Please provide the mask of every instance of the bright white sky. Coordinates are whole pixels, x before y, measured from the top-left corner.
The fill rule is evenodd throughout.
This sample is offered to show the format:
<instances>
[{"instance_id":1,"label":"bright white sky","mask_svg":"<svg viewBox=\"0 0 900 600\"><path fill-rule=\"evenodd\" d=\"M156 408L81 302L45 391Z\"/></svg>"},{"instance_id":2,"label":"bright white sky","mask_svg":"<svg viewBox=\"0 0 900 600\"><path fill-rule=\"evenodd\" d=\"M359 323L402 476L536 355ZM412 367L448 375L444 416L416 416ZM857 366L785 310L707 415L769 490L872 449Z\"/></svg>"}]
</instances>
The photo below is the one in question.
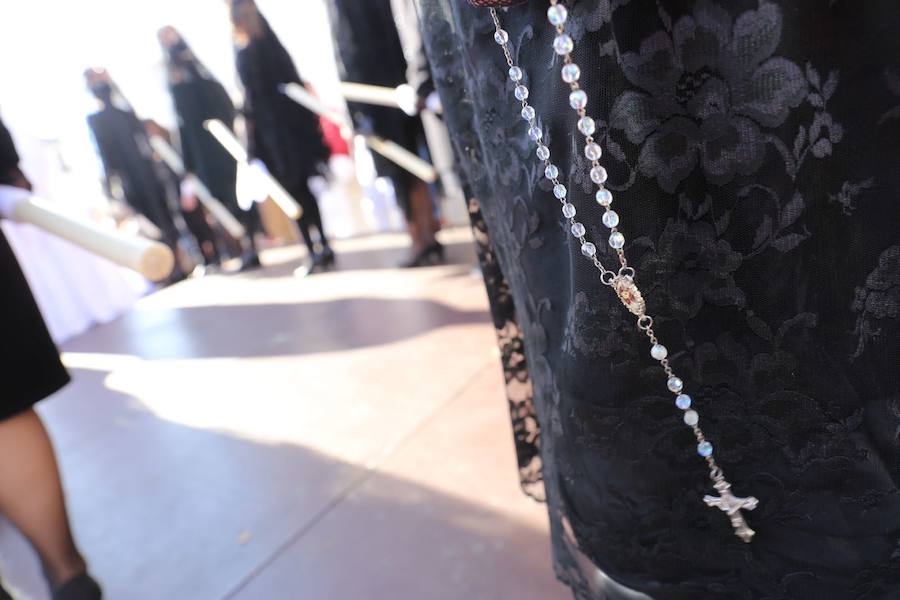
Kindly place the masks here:
<instances>
[{"instance_id":1,"label":"bright white sky","mask_svg":"<svg viewBox=\"0 0 900 600\"><path fill-rule=\"evenodd\" d=\"M202 61L239 101L239 91L233 60L231 29L225 0L0 0L0 114L17 139L26 169L45 195L52 195L60 154L76 178L96 182L99 173L84 118L97 107L85 88L81 73L89 66L105 66L140 116L153 119L170 128L175 122L165 84L162 56L155 34L162 25L171 24L179 30ZM295 60L301 75L312 83L326 102L339 106L336 69L326 10L321 0L258 0L259 6Z\"/></svg>"}]
</instances>

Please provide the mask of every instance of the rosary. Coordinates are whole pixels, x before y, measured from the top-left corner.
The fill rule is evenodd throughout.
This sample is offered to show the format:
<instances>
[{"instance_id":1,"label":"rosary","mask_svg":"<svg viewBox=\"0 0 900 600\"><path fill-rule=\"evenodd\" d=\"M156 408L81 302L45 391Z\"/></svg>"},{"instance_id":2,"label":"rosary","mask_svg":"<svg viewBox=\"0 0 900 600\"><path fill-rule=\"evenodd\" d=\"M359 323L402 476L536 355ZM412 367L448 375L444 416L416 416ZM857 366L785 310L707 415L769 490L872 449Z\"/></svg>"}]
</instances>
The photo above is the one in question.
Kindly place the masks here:
<instances>
[{"instance_id":1,"label":"rosary","mask_svg":"<svg viewBox=\"0 0 900 600\"><path fill-rule=\"evenodd\" d=\"M646 304L634 280L636 271L629 266L624 252L625 238L618 228L620 221L619 215L610 208L613 200L611 192L604 187L608 174L599 161L603 151L593 138L596 122L586 113L587 95L579 86L580 68L570 57L575 44L565 29L568 13L567 8L556 0L550 0L547 17L557 34L553 42L553 51L562 58L561 79L570 87L569 104L578 116L577 129L585 137L584 154L591 164L589 175L597 187L595 199L605 210L601 221L609 230L608 243L618 256L619 266L617 270L608 270L598 258L596 245L585 238L586 227L576 220L577 209L567 198L567 188L559 181L560 169L550 161L550 150L543 142L543 130L537 126L536 110L528 103L529 89L523 84L524 72L512 59L508 34L501 26L499 15L495 7L513 4L512 0L470 0L474 5L489 6L495 27L494 40L501 47L509 67L508 75L514 84L514 96L521 104L521 116L527 124L527 135L537 145L536 155L544 166L544 175L553 185L553 194L561 203L563 216L569 221L571 234L581 243L581 252L600 272L600 281L614 291L627 310L637 317L637 327L650 339L650 356L658 362L667 375L667 389L673 394L676 407L682 411L684 423L691 428L697 440L696 452L705 460L709 470L709 476L718 495L707 495L702 499L709 507L721 509L729 518L736 534L743 542L750 542L755 533L745 521L742 511L755 509L759 502L755 497L738 497L732 493L731 486L714 456L713 447L699 426L699 413L692 406L692 399L684 390L684 381L676 375L668 361L668 349L659 342L654 332L652 317L646 313Z\"/></svg>"}]
</instances>

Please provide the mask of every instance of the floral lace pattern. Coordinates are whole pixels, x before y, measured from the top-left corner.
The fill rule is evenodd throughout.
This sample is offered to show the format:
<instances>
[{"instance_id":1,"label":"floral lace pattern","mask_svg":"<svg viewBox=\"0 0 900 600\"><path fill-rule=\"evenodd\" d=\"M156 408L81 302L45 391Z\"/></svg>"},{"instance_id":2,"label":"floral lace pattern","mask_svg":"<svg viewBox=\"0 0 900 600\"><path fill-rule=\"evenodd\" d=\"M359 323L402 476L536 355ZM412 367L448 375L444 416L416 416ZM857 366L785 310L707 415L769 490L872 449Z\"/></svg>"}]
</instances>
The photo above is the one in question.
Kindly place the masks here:
<instances>
[{"instance_id":1,"label":"floral lace pattern","mask_svg":"<svg viewBox=\"0 0 900 600\"><path fill-rule=\"evenodd\" d=\"M513 306L515 319L496 321L511 394L534 402L511 402L520 466L540 467L551 524L556 572L579 599L883 599L900 597L900 226L900 121L898 73L900 7L890 0L859 3L806 0L655 0L578 0L566 2L575 51L615 200L627 241L626 252L674 366L684 377L737 493L759 496L761 506L748 517L758 536L750 546L734 541L728 522L700 503L709 486L685 429L631 319L572 243L526 135L487 12L448 0L418 0L427 48L463 175L480 207L491 256L505 283L488 290ZM567 99L543 2L530 2L501 13L518 63L522 65L543 133L590 237L597 238L602 260L612 261Z\"/></svg>"}]
</instances>

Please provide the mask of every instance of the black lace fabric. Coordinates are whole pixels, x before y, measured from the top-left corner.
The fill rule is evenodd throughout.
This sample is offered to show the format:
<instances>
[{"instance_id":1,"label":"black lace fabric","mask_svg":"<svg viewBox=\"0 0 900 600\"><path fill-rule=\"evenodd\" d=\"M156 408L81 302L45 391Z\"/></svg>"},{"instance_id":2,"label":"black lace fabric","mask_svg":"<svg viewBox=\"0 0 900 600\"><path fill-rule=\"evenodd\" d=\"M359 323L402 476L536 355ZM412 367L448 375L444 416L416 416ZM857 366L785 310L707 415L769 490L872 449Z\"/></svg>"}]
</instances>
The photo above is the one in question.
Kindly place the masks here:
<instances>
[{"instance_id":1,"label":"black lace fabric","mask_svg":"<svg viewBox=\"0 0 900 600\"><path fill-rule=\"evenodd\" d=\"M893 0L655 0L578 0L568 3L570 32L607 170L629 257L657 331L701 413L701 423L738 495L756 495L761 506L747 516L758 536L748 545L735 538L727 518L700 501L710 489L707 473L642 334L570 236L519 114L488 11L454 0L418 0L427 48L463 175L472 191L475 222L509 386L515 436L526 490L543 484L551 523L556 572L579 598L731 599L900 599L900 75L900 6ZM536 0L500 12L555 164L604 263L613 264L582 149L546 16L547 3Z\"/></svg>"}]
</instances>

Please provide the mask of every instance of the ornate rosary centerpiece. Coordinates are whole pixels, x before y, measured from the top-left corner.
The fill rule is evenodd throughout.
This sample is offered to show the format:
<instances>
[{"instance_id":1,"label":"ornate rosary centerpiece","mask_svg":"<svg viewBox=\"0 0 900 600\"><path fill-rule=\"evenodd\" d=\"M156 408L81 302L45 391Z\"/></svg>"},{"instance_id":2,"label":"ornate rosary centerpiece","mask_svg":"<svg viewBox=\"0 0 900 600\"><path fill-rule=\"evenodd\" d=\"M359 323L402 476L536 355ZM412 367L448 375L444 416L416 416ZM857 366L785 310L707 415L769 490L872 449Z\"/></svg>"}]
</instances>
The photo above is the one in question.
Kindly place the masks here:
<instances>
[{"instance_id":1,"label":"ornate rosary centerpiece","mask_svg":"<svg viewBox=\"0 0 900 600\"><path fill-rule=\"evenodd\" d=\"M521 104L521 117L527 123L527 135L536 145L536 156L543 164L545 177L553 184L553 194L561 204L563 216L568 220L571 233L578 240L582 254L599 270L601 283L611 287L627 310L637 317L637 327L650 339L650 357L657 361L665 374L667 390L673 394L675 406L682 411L683 421L692 431L697 441L696 452L706 462L712 483L719 496L706 495L703 500L709 507L721 509L729 518L736 536L749 543L755 534L744 519L742 511L755 509L759 503L755 497L737 497L731 491L731 485L726 479L714 456L714 449L699 426L699 412L694 408L691 396L684 392L684 382L675 373L668 360L668 349L659 342L653 328L653 318L646 313L647 307L643 296L635 281L635 270L629 266L624 250L626 239L619 229L620 217L612 208L613 195L604 185L609 175L599 161L603 150L593 137L596 127L595 121L587 113L588 95L580 87L581 70L571 57L575 42L564 30L569 11L557 0L550 0L547 16L556 33L552 46L554 52L561 60L561 80L570 87L569 104L578 116L576 127L584 138L584 155L590 161L589 178L598 187L594 199L604 210L601 223L610 231L607 242L618 259L618 267L609 270L598 257L596 245L586 238L587 228L575 218L579 209L568 198L568 190L559 179L560 169L552 162L550 149L544 143L544 132L538 123L536 110L528 103L530 92L525 83L525 71L512 60L508 34L501 26L497 9L490 8L495 27L494 41L501 47L509 67L508 77L514 83L513 94ZM497 6L497 0L477 0L476 4ZM504 5L510 5L511 0L502 0Z\"/></svg>"}]
</instances>

